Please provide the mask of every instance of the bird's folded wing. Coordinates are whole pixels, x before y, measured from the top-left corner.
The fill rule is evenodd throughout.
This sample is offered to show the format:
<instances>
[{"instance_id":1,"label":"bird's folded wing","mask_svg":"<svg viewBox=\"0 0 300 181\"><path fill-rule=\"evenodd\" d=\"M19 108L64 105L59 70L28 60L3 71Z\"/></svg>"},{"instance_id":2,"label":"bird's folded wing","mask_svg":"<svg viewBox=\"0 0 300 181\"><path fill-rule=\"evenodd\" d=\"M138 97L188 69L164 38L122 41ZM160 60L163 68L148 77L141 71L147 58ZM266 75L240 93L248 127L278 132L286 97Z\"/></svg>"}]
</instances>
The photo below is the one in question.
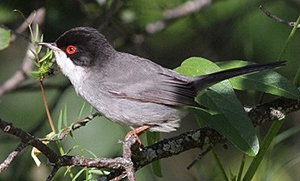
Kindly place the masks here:
<instances>
[{"instance_id":1,"label":"bird's folded wing","mask_svg":"<svg viewBox=\"0 0 300 181\"><path fill-rule=\"evenodd\" d=\"M157 76L155 76L156 80L151 79L151 77L138 80L135 80L135 82L130 82L130 85L122 83L107 83L105 86L108 92L115 95L125 99L129 99L142 102L149 102L167 105L173 106L192 105L196 105L194 99L197 94L194 88L192 81L181 79L180 77L172 75L172 71L171 74L165 73L161 73Z\"/></svg>"}]
</instances>

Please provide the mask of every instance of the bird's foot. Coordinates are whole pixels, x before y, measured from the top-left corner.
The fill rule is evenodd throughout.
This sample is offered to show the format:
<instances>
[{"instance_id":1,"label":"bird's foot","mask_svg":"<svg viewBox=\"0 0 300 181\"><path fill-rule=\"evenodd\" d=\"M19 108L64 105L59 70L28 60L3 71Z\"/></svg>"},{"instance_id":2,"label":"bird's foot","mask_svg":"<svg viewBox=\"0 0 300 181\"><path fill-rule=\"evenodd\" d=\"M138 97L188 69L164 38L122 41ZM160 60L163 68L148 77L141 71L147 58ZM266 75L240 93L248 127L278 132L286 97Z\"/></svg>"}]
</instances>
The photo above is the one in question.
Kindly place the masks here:
<instances>
[{"instance_id":1,"label":"bird's foot","mask_svg":"<svg viewBox=\"0 0 300 181\"><path fill-rule=\"evenodd\" d=\"M129 140L127 139L131 136L135 136L137 139L138 144L141 145L142 145L141 141L139 137L139 135L140 135L148 129L151 127L147 125L143 125L145 126L142 126L132 130L133 131L129 131L125 137L124 141Z\"/></svg>"}]
</instances>

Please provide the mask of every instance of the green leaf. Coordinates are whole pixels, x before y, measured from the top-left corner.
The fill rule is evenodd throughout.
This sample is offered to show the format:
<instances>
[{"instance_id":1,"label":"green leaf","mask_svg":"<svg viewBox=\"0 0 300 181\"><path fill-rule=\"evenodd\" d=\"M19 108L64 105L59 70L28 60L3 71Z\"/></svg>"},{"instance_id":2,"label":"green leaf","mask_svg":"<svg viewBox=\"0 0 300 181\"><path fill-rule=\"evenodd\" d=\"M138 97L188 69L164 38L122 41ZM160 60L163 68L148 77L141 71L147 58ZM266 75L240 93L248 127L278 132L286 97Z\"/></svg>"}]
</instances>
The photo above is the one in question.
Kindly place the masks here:
<instances>
[{"instance_id":1,"label":"green leaf","mask_svg":"<svg viewBox=\"0 0 300 181\"><path fill-rule=\"evenodd\" d=\"M30 71L29 73L34 77L38 79L40 79L40 75L39 71Z\"/></svg>"},{"instance_id":2,"label":"green leaf","mask_svg":"<svg viewBox=\"0 0 300 181\"><path fill-rule=\"evenodd\" d=\"M66 155L70 153L74 150L80 147L77 145L75 145L67 151L66 150L65 155Z\"/></svg>"},{"instance_id":3,"label":"green leaf","mask_svg":"<svg viewBox=\"0 0 300 181\"><path fill-rule=\"evenodd\" d=\"M148 132L150 131L146 132L147 140L148 145L150 145L154 144L159 141L160 137L160 134L157 132Z\"/></svg>"},{"instance_id":4,"label":"green leaf","mask_svg":"<svg viewBox=\"0 0 300 181\"><path fill-rule=\"evenodd\" d=\"M94 109L94 107L90 105L89 113L92 114Z\"/></svg>"},{"instance_id":5,"label":"green leaf","mask_svg":"<svg viewBox=\"0 0 300 181\"><path fill-rule=\"evenodd\" d=\"M8 47L10 42L11 35L9 30L6 30L2 28L0 28L0 50L2 50Z\"/></svg>"},{"instance_id":6,"label":"green leaf","mask_svg":"<svg viewBox=\"0 0 300 181\"><path fill-rule=\"evenodd\" d=\"M50 51L46 53L46 55L41 58L39 62L42 62L46 60L51 57L52 53L52 51Z\"/></svg>"},{"instance_id":7,"label":"green leaf","mask_svg":"<svg viewBox=\"0 0 300 181\"><path fill-rule=\"evenodd\" d=\"M157 160L151 163L151 164L154 174L158 177L163 177L162 173L160 160Z\"/></svg>"},{"instance_id":8,"label":"green leaf","mask_svg":"<svg viewBox=\"0 0 300 181\"><path fill-rule=\"evenodd\" d=\"M62 124L63 116L63 112L64 111L60 110L58 121L57 125L58 123L58 126L57 127L59 131L62 130Z\"/></svg>"},{"instance_id":9,"label":"green leaf","mask_svg":"<svg viewBox=\"0 0 300 181\"><path fill-rule=\"evenodd\" d=\"M63 175L65 176L69 173L70 173L72 168L76 166L70 166L68 167L67 168L64 173Z\"/></svg>"},{"instance_id":10,"label":"green leaf","mask_svg":"<svg viewBox=\"0 0 300 181\"><path fill-rule=\"evenodd\" d=\"M84 100L83 103L81 107L79 112L78 117L80 119L84 110L86 103Z\"/></svg>"},{"instance_id":11,"label":"green leaf","mask_svg":"<svg viewBox=\"0 0 300 181\"><path fill-rule=\"evenodd\" d=\"M39 30L39 27L37 23L35 27L36 29L35 31L34 44L38 41Z\"/></svg>"},{"instance_id":12,"label":"green leaf","mask_svg":"<svg viewBox=\"0 0 300 181\"><path fill-rule=\"evenodd\" d=\"M92 168L89 170L89 173L100 175L108 175L110 172L103 170Z\"/></svg>"},{"instance_id":13,"label":"green leaf","mask_svg":"<svg viewBox=\"0 0 300 181\"><path fill-rule=\"evenodd\" d=\"M82 149L84 150L90 154L95 158L97 158L97 155L95 154L91 151L85 148Z\"/></svg>"},{"instance_id":14,"label":"green leaf","mask_svg":"<svg viewBox=\"0 0 300 181\"><path fill-rule=\"evenodd\" d=\"M39 44L37 52L39 54L41 52L42 48L41 44L40 46ZM43 42L43 33L40 38L40 41L38 42ZM47 51L48 53L48 48Z\"/></svg>"},{"instance_id":15,"label":"green leaf","mask_svg":"<svg viewBox=\"0 0 300 181\"><path fill-rule=\"evenodd\" d=\"M246 153L251 156L255 156L257 153L259 148L258 145L258 141L254 140L252 144L248 142L248 141L244 138L248 136L243 136L243 134L247 135L248 134L249 136L249 131L241 134L238 129L236 129L235 125L233 125L231 121L222 114L218 114L212 115L209 113L203 110L196 108L192 108L194 112L200 116L209 126L216 130L221 134L223 135L231 142L240 149ZM247 131L247 128L241 128L242 131L243 129ZM253 134L250 129L250 135L252 135ZM253 135L249 137L253 140Z\"/></svg>"},{"instance_id":16,"label":"green leaf","mask_svg":"<svg viewBox=\"0 0 300 181\"><path fill-rule=\"evenodd\" d=\"M67 106L66 104L63 110L63 122L65 127L68 127L68 123L67 120L68 122L67 110Z\"/></svg>"},{"instance_id":17,"label":"green leaf","mask_svg":"<svg viewBox=\"0 0 300 181\"><path fill-rule=\"evenodd\" d=\"M86 176L85 176L87 181L93 181L93 180L92 177L93 179L93 174L89 172L90 168L85 168L86 172ZM94 178L94 180L95 180L95 179Z\"/></svg>"},{"instance_id":18,"label":"green leaf","mask_svg":"<svg viewBox=\"0 0 300 181\"><path fill-rule=\"evenodd\" d=\"M252 123L250 119L245 112L243 107L237 98L231 85L229 81L226 80L212 86L202 95L197 97L196 101L205 106L209 108L210 112L209 114L203 110L197 108L193 108L200 116L206 123L223 135L230 141L240 149L250 156L254 156L258 153L259 149L259 145L257 137ZM182 63L180 67L176 69L179 73L190 76L194 76L212 73L212 72L216 72L221 70L216 64L206 59L202 58L193 57L186 60Z\"/></svg>"},{"instance_id":19,"label":"green leaf","mask_svg":"<svg viewBox=\"0 0 300 181\"><path fill-rule=\"evenodd\" d=\"M78 172L77 173L72 180L72 181L76 181L79 177L85 170L87 168L83 168Z\"/></svg>"},{"instance_id":20,"label":"green leaf","mask_svg":"<svg viewBox=\"0 0 300 181\"><path fill-rule=\"evenodd\" d=\"M296 86L295 86L287 79L278 73L272 70L268 70L270 71L265 71L258 73L245 75L237 77L230 79L230 81L234 89L243 90L254 90L264 92L271 94L285 97L293 99L300 99L300 93ZM228 61L217 64L223 69L226 69L244 66L249 64L249 62L238 60L234 60L232 61Z\"/></svg>"}]
</instances>

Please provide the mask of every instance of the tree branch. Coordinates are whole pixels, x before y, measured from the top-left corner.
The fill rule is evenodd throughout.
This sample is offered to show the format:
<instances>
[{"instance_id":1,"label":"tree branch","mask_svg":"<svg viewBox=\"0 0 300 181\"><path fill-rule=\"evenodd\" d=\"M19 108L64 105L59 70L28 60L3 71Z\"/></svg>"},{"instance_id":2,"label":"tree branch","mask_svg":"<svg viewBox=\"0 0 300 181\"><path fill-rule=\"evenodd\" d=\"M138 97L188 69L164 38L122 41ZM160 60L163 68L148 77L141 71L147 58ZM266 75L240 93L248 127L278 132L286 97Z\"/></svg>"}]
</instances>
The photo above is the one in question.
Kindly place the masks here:
<instances>
[{"instance_id":1,"label":"tree branch","mask_svg":"<svg viewBox=\"0 0 300 181\"><path fill-rule=\"evenodd\" d=\"M212 3L212 0L195 0L193 1L188 1L173 9L169 9L164 12L163 19L153 23L146 25L146 29L147 33L153 34L158 32L161 31L166 28L168 24L174 20L193 14L202 10L208 6Z\"/></svg>"},{"instance_id":2,"label":"tree branch","mask_svg":"<svg viewBox=\"0 0 300 181\"><path fill-rule=\"evenodd\" d=\"M55 163L59 161L59 158L57 154L51 149L44 144L37 138L33 136L25 131L21 130L23 129L16 128L10 123L3 121L0 117L0 130L1 128L3 132L13 135L20 138L23 143L31 145L35 147L39 150L48 158L51 163Z\"/></svg>"},{"instance_id":3,"label":"tree branch","mask_svg":"<svg viewBox=\"0 0 300 181\"><path fill-rule=\"evenodd\" d=\"M283 119L286 115L292 112L294 112L300 109L300 102L297 100L290 99L284 98L280 98L257 106L247 111L248 115L252 121L254 125L255 126L263 124L265 122L270 121L274 121Z\"/></svg>"},{"instance_id":4,"label":"tree branch","mask_svg":"<svg viewBox=\"0 0 300 181\"><path fill-rule=\"evenodd\" d=\"M114 169L109 175L101 177L101 180L121 179L131 174L130 179L134 180L134 172L156 160L173 156L194 148L199 148L203 152L199 155L202 157L217 144L223 144L227 141L224 137L214 130L207 127L199 129L194 131L190 131L174 137L160 141L157 143L140 149L137 145L135 137L130 138L128 142L123 142L123 157L111 158L86 158L79 156L69 156L71 155L60 156L51 149L41 142L41 140L18 128L13 127L12 124L5 122L0 117L0 128L6 133L19 137L22 141L23 146L16 152L20 152L27 144L35 147L41 151L49 160L54 166L54 168L48 178L48 180L51 180L58 169L63 166L73 166L103 168ZM254 125L259 125L267 121L275 121L283 118L287 114L296 111L300 109L300 101L284 98L280 98L258 106L247 111ZM15 156L10 156L0 165L5 165L8 160L9 164L17 154L13 152L10 154ZM0 169L0 174L8 166L2 166L4 169Z\"/></svg>"},{"instance_id":5,"label":"tree branch","mask_svg":"<svg viewBox=\"0 0 300 181\"><path fill-rule=\"evenodd\" d=\"M17 155L28 145L27 143L21 142L14 151L10 153L6 159L0 164L0 173L4 171L10 164Z\"/></svg>"},{"instance_id":6,"label":"tree branch","mask_svg":"<svg viewBox=\"0 0 300 181\"><path fill-rule=\"evenodd\" d=\"M31 60L32 58L33 60L34 56L30 50L33 49L33 45L31 44L30 43L28 47L20 69L19 70L15 72L15 74L0 86L0 100L5 93L14 89L21 83L27 79L28 77L28 72L32 70L33 68L33 64ZM34 11L28 18L20 27L17 31L24 31L24 25L25 23L28 27L27 21L32 21L33 24L40 24L43 22L45 14L45 9L43 8L41 8L36 11L37 12Z\"/></svg>"}]
</instances>

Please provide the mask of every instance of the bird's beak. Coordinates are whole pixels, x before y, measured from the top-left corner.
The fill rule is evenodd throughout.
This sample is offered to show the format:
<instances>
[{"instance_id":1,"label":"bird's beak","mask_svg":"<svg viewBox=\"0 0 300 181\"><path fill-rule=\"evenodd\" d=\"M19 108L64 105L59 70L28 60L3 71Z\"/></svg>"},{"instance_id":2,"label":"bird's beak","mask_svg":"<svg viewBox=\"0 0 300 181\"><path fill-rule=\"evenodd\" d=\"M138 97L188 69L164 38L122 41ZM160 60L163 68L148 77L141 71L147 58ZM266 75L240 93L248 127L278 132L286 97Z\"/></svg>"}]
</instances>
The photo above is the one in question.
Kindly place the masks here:
<instances>
[{"instance_id":1,"label":"bird's beak","mask_svg":"<svg viewBox=\"0 0 300 181\"><path fill-rule=\"evenodd\" d=\"M49 48L50 49L55 51L59 51L60 50L57 46L56 43L46 43L42 42L44 43L38 43L38 45L44 46Z\"/></svg>"}]
</instances>

